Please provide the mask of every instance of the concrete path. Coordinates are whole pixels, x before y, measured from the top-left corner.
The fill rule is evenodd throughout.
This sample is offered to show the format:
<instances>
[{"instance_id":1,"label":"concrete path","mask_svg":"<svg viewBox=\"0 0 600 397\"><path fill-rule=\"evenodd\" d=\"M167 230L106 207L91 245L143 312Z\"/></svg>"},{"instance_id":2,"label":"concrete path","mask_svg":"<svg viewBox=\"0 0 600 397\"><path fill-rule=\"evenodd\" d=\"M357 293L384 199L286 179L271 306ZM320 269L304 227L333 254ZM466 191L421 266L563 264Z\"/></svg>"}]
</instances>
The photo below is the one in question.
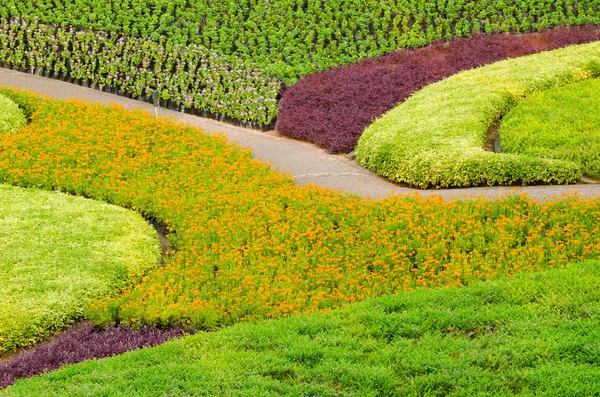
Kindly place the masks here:
<instances>
[{"instance_id":1,"label":"concrete path","mask_svg":"<svg viewBox=\"0 0 600 397\"><path fill-rule=\"evenodd\" d=\"M174 111L159 109L160 115L173 117L179 120L204 129L208 133L225 132L231 141L252 149L255 157L267 162L274 168L290 173L300 185L313 184L363 196L376 198L396 194L418 193L425 196L440 195L446 198L468 195L482 195L490 197L496 197L516 189L509 187L492 187L457 189L420 190L396 185L375 174L342 155L332 155L314 145L280 136L274 133L267 133L235 126ZM77 98L95 102L120 104L128 108L141 108L154 114L154 108L150 104L56 80L0 68L0 85L31 89L36 92L63 99L70 98ZM584 185L522 187L517 190L538 198L550 197L577 190L582 196L593 197L600 195L600 184L582 184Z\"/></svg>"}]
</instances>

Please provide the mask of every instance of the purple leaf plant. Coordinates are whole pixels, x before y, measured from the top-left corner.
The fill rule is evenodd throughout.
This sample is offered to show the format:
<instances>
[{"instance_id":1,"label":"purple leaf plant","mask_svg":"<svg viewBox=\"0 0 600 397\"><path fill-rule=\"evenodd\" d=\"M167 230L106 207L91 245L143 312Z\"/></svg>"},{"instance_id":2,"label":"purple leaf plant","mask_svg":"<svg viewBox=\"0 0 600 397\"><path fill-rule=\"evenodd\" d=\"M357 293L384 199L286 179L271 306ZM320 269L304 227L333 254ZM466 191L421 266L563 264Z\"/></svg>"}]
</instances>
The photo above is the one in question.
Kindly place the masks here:
<instances>
[{"instance_id":1,"label":"purple leaf plant","mask_svg":"<svg viewBox=\"0 0 600 397\"><path fill-rule=\"evenodd\" d=\"M183 330L179 328L164 330L149 326L144 326L138 330L133 330L119 326L112 326L102 330L96 327L90 321L71 327L47 343L38 345L33 348L0 361L0 390L12 384L18 379L38 375L58 368L64 365L76 363L95 358L101 358L140 348L158 345L183 334Z\"/></svg>"},{"instance_id":2,"label":"purple leaf plant","mask_svg":"<svg viewBox=\"0 0 600 397\"><path fill-rule=\"evenodd\" d=\"M285 90L279 103L278 118L276 130L289 137L314 143L333 153L346 153L353 150L365 128L374 120L408 98L411 94L429 84L436 82L459 72L502 60L567 46L600 40L600 26L586 26L582 27L565 27L550 29L538 33L481 35L470 38L455 39L448 42L437 42L423 48L400 51L311 75Z\"/></svg>"}]
</instances>

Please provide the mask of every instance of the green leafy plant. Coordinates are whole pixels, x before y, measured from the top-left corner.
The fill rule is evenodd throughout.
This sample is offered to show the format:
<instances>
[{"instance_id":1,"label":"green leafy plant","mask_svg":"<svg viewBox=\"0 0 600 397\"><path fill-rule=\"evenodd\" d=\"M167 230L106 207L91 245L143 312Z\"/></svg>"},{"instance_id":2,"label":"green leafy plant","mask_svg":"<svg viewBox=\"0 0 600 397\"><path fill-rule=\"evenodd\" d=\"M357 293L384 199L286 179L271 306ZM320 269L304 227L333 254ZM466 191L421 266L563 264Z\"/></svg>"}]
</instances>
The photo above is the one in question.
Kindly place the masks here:
<instances>
[{"instance_id":1,"label":"green leafy plant","mask_svg":"<svg viewBox=\"0 0 600 397\"><path fill-rule=\"evenodd\" d=\"M503 152L525 154L530 156L566 160L580 165L586 175L600 179L600 80L595 79L536 93L527 98L518 106L514 108L503 118L500 131Z\"/></svg>"},{"instance_id":2,"label":"green leafy plant","mask_svg":"<svg viewBox=\"0 0 600 397\"><path fill-rule=\"evenodd\" d=\"M18 105L10 99L5 96L0 94L0 134L5 133L11 133L16 132L20 128L26 125L26 120L25 115Z\"/></svg>"},{"instance_id":3,"label":"green leafy plant","mask_svg":"<svg viewBox=\"0 0 600 397\"><path fill-rule=\"evenodd\" d=\"M23 397L42 395L65 396L150 396L177 395L312 396L483 395L526 396L544 394L564 397L596 394L600 375L597 343L600 336L600 297L597 287L600 282L600 262L593 261L561 269L516 275L509 279L489 280L466 287L432 291L422 290L373 299L328 313L317 313L272 321L240 324L212 333L200 333L154 347L102 360L92 360L33 378L18 381L16 385L0 392L0 396Z\"/></svg>"}]
</instances>

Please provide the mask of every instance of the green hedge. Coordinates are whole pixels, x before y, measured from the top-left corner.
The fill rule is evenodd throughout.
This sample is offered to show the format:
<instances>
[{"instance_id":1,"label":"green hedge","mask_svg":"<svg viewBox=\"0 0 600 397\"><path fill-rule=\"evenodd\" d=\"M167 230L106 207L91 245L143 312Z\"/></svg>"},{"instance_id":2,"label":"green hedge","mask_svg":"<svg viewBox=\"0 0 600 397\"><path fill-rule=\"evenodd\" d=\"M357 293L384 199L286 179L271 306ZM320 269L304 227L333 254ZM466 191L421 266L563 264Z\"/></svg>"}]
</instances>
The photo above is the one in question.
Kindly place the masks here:
<instances>
[{"instance_id":1,"label":"green hedge","mask_svg":"<svg viewBox=\"0 0 600 397\"><path fill-rule=\"evenodd\" d=\"M431 85L416 93L405 102L387 113L366 129L357 146L357 159L364 166L393 181L424 188L437 187L549 183L571 183L579 181L582 174L581 165L571 162L517 154L497 154L483 149L489 130L513 107L531 93L587 79L600 74L600 41L500 62L480 68L460 73L438 83Z\"/></svg>"},{"instance_id":2,"label":"green hedge","mask_svg":"<svg viewBox=\"0 0 600 397\"><path fill-rule=\"evenodd\" d=\"M38 19L44 23L88 29L119 32L127 35L154 39L169 38L178 43L197 43L224 54L235 54L244 59L259 63L258 67L269 69L270 74L291 83L312 72L374 56L401 48L422 46L435 40L469 36L475 32L528 31L564 25L599 24L600 18L597 0L552 0L505 1L489 0L442 1L434 0L222 0L79 0L71 2L60 2L53 0L3 0L0 10L0 17L12 19Z\"/></svg>"},{"instance_id":3,"label":"green hedge","mask_svg":"<svg viewBox=\"0 0 600 397\"><path fill-rule=\"evenodd\" d=\"M26 119L24 114L17 104L5 96L0 93L0 133L9 133L14 132L26 124Z\"/></svg>"},{"instance_id":4,"label":"green hedge","mask_svg":"<svg viewBox=\"0 0 600 397\"><path fill-rule=\"evenodd\" d=\"M58 193L0 185L0 356L21 347L30 346L59 331L82 317L88 302L115 293L122 288L140 280L149 269L158 266L160 259L160 247L155 230L138 214L132 211L100 202Z\"/></svg>"},{"instance_id":5,"label":"green hedge","mask_svg":"<svg viewBox=\"0 0 600 397\"><path fill-rule=\"evenodd\" d=\"M502 138L502 150L506 152L527 154L533 156L559 159L572 161L582 166L584 174L596 178L600 178L600 79L592 79L583 82L536 93L508 113L501 123L500 134Z\"/></svg>"}]
</instances>

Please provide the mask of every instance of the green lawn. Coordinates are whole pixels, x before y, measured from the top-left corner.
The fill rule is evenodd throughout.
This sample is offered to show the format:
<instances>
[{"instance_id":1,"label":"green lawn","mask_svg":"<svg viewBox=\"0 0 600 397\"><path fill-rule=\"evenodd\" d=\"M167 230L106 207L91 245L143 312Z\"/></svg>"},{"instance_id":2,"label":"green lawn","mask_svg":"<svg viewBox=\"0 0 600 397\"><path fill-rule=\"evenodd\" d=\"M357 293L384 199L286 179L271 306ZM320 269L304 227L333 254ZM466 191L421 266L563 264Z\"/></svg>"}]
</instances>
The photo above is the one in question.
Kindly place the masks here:
<instances>
[{"instance_id":1,"label":"green lawn","mask_svg":"<svg viewBox=\"0 0 600 397\"><path fill-rule=\"evenodd\" d=\"M16 385L0 392L0 396L329 396L475 396L503 395L596 396L600 382L600 293L600 261L590 261L567 268L518 274L512 277L482 282L466 287L441 290L421 290L370 300L335 311L253 323L243 323L211 333L201 333L161 345L102 360L73 365L40 377L18 381Z\"/></svg>"},{"instance_id":2,"label":"green lawn","mask_svg":"<svg viewBox=\"0 0 600 397\"><path fill-rule=\"evenodd\" d=\"M37 342L81 318L89 300L101 298L116 291L134 280L138 280L145 271L158 265L160 258L160 245L155 231L141 216L132 211L104 203L58 193L0 185L0 355Z\"/></svg>"},{"instance_id":3,"label":"green lawn","mask_svg":"<svg viewBox=\"0 0 600 397\"><path fill-rule=\"evenodd\" d=\"M582 165L584 174L600 179L600 80L595 79L536 93L523 101L520 105L511 110L503 119L500 131L502 150L511 153L518 153L538 157L566 160Z\"/></svg>"}]
</instances>

